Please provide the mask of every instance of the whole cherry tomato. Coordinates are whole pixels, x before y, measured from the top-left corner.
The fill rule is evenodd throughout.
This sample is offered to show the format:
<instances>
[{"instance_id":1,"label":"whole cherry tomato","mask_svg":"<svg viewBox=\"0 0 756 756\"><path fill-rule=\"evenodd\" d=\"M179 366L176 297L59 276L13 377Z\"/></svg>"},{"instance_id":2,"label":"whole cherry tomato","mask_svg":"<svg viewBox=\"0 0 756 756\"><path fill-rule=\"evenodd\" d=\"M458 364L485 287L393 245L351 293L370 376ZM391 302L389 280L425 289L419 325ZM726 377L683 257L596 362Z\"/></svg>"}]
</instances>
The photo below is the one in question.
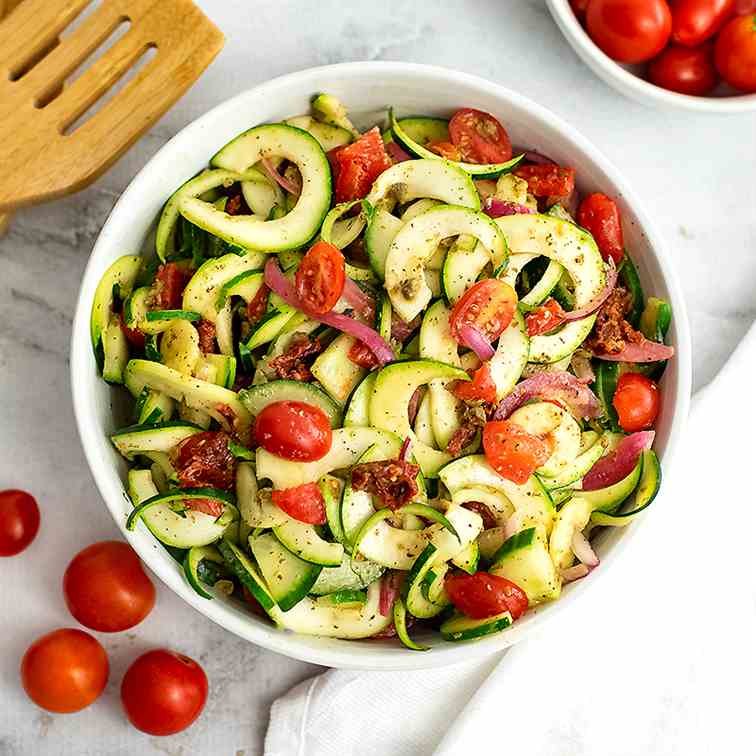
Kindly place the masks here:
<instances>
[{"instance_id":1,"label":"whole cherry tomato","mask_svg":"<svg viewBox=\"0 0 756 756\"><path fill-rule=\"evenodd\" d=\"M717 33L734 11L735 0L674 0L671 4L672 18L672 28L671 37L673 41L679 44L692 47L697 46Z\"/></svg>"},{"instance_id":2,"label":"whole cherry tomato","mask_svg":"<svg viewBox=\"0 0 756 756\"><path fill-rule=\"evenodd\" d=\"M304 402L294 401L279 401L270 404L263 408L256 418L254 432L257 443L272 454L291 460L308 462L320 459L330 450L332 441L332 431L328 418L320 408Z\"/></svg>"},{"instance_id":3,"label":"whole cherry tomato","mask_svg":"<svg viewBox=\"0 0 756 756\"><path fill-rule=\"evenodd\" d=\"M162 736L174 734L187 728L196 720L205 706L208 690L207 678L201 666L191 658L166 649L156 649L143 654L134 661L125 674L121 686L121 700L128 719L136 728L151 735Z\"/></svg>"},{"instance_id":4,"label":"whole cherry tomato","mask_svg":"<svg viewBox=\"0 0 756 756\"><path fill-rule=\"evenodd\" d=\"M327 520L324 500L317 483L311 482L299 486L282 489L274 489L271 494L272 502L292 518L310 524L325 524Z\"/></svg>"},{"instance_id":5,"label":"whole cherry tomato","mask_svg":"<svg viewBox=\"0 0 756 756\"><path fill-rule=\"evenodd\" d=\"M81 710L97 699L104 689L108 679L109 665L106 652L98 641L86 632L76 629L58 629L39 638L28 648L21 662L21 678L24 689L31 700L43 709L58 713L69 713Z\"/></svg>"},{"instance_id":6,"label":"whole cherry tomato","mask_svg":"<svg viewBox=\"0 0 756 756\"><path fill-rule=\"evenodd\" d=\"M528 608L528 598L524 591L516 584L508 579L485 572L479 571L472 575L464 573L449 574L445 579L444 587L454 606L466 616L480 620L509 610L513 620L518 619Z\"/></svg>"},{"instance_id":7,"label":"whole cherry tomato","mask_svg":"<svg viewBox=\"0 0 756 756\"><path fill-rule=\"evenodd\" d=\"M330 311L338 301L344 289L345 277L345 261L342 253L337 247L324 241L320 241L313 245L304 256L295 274L295 287L298 296L311 312L317 314L324 314Z\"/></svg>"},{"instance_id":8,"label":"whole cherry tomato","mask_svg":"<svg viewBox=\"0 0 756 756\"><path fill-rule=\"evenodd\" d=\"M713 61L713 46L709 43L696 47L687 47L676 45L670 45L649 64L648 74L651 82L666 89L688 95L703 96L710 92L718 83L718 76Z\"/></svg>"},{"instance_id":9,"label":"whole cherry tomato","mask_svg":"<svg viewBox=\"0 0 756 756\"><path fill-rule=\"evenodd\" d=\"M36 501L33 496L21 490L9 489L0 492L0 556L14 556L27 548L34 539L38 531L40 522L40 514Z\"/></svg>"},{"instance_id":10,"label":"whole cherry tomato","mask_svg":"<svg viewBox=\"0 0 756 756\"><path fill-rule=\"evenodd\" d=\"M627 432L636 432L652 427L659 413L660 407L660 396L658 388L655 382L646 376L636 373L624 373L619 377L612 403L618 415L619 423L623 430Z\"/></svg>"},{"instance_id":11,"label":"whole cherry tomato","mask_svg":"<svg viewBox=\"0 0 756 756\"><path fill-rule=\"evenodd\" d=\"M619 210L616 204L612 199L601 193L593 193L584 198L579 207L577 217L578 223L592 234L604 260L613 259L616 265L620 263L624 255L624 242Z\"/></svg>"},{"instance_id":12,"label":"whole cherry tomato","mask_svg":"<svg viewBox=\"0 0 756 756\"><path fill-rule=\"evenodd\" d=\"M733 87L747 93L756 93L756 15L745 15L734 18L722 29L715 43L715 66L724 80Z\"/></svg>"},{"instance_id":13,"label":"whole cherry tomato","mask_svg":"<svg viewBox=\"0 0 756 756\"><path fill-rule=\"evenodd\" d=\"M543 437L529 433L509 420L486 422L483 432L483 446L487 461L499 475L519 485L526 483L535 470L545 464L553 452L554 444L552 437Z\"/></svg>"},{"instance_id":14,"label":"whole cherry tomato","mask_svg":"<svg viewBox=\"0 0 756 756\"><path fill-rule=\"evenodd\" d=\"M79 552L68 565L63 578L63 590L66 603L75 619L88 628L102 632L119 632L135 626L149 614L155 603L155 587L144 571L137 555L128 544L118 541L105 541L93 544Z\"/></svg>"},{"instance_id":15,"label":"whole cherry tomato","mask_svg":"<svg viewBox=\"0 0 756 756\"><path fill-rule=\"evenodd\" d=\"M587 10L586 24L589 35L602 51L615 60L626 63L639 63L650 59L657 55L666 45L671 31L671 13L666 0L590 0Z\"/></svg>"},{"instance_id":16,"label":"whole cherry tomato","mask_svg":"<svg viewBox=\"0 0 756 756\"><path fill-rule=\"evenodd\" d=\"M452 335L458 342L462 342L460 328L464 325L470 325L480 332L490 342L499 337L512 321L517 305L517 295L510 285L498 279L484 279L470 287L455 304L449 317L450 327Z\"/></svg>"},{"instance_id":17,"label":"whole cherry tomato","mask_svg":"<svg viewBox=\"0 0 756 756\"><path fill-rule=\"evenodd\" d=\"M481 164L506 162L512 157L512 146L507 132L498 119L486 112L470 108L459 109L449 121L449 134L451 142L459 151L462 161Z\"/></svg>"}]
</instances>

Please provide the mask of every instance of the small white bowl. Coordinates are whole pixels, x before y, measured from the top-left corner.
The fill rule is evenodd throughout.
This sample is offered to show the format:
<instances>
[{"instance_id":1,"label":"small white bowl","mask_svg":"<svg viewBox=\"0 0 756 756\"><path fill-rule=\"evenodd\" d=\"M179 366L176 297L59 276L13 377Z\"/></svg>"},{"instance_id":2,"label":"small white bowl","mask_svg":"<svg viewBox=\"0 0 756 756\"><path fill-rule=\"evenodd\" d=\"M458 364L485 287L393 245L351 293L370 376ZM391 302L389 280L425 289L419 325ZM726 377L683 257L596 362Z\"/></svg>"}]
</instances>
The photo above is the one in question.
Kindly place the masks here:
<instances>
[{"instance_id":1,"label":"small white bowl","mask_svg":"<svg viewBox=\"0 0 756 756\"><path fill-rule=\"evenodd\" d=\"M409 669L446 665L500 650L532 633L541 623L575 603L582 592L595 581L609 579L612 564L639 524L607 530L597 546L603 565L590 576L567 587L558 602L535 609L505 632L472 643L448 643L435 634L424 639L433 649L425 654L406 650L396 641L348 641L309 637L280 631L230 600L204 600L188 586L178 565L141 524L133 533L125 531L125 519L131 508L124 486L126 465L109 441L108 434L127 421L123 389L107 386L97 374L89 338L89 319L92 297L102 273L119 256L140 251L148 244L160 209L173 190L201 169L217 149L248 127L308 111L312 93L326 91L343 100L360 125L366 126L384 117L387 106L394 105L403 113L450 116L458 107L467 106L487 110L502 119L515 143L526 144L576 168L581 191L601 190L617 198L623 215L626 243L636 262L647 292L670 300L674 314L670 340L678 350L662 381L662 413L659 420L656 447L665 470L681 437L688 412L691 381L691 347L685 305L661 237L620 174L595 147L550 112L521 95L479 78L431 66L375 62L353 63L316 68L278 78L223 103L182 130L150 160L118 200L95 245L83 279L74 322L71 355L73 401L80 436L90 468L104 500L125 537L154 572L183 599L223 627L259 645L295 658L333 667L372 669ZM653 507L667 506L664 490Z\"/></svg>"},{"instance_id":2,"label":"small white bowl","mask_svg":"<svg viewBox=\"0 0 756 756\"><path fill-rule=\"evenodd\" d=\"M718 87L712 95L700 97L677 93L657 86L637 75L634 71L640 72L640 67L626 66L611 59L594 43L575 15L568 0L546 0L552 16L569 43L581 59L605 82L627 96L644 104L659 107L665 106L701 112L729 114L747 112L756 110L756 94L737 94L723 86Z\"/></svg>"}]
</instances>

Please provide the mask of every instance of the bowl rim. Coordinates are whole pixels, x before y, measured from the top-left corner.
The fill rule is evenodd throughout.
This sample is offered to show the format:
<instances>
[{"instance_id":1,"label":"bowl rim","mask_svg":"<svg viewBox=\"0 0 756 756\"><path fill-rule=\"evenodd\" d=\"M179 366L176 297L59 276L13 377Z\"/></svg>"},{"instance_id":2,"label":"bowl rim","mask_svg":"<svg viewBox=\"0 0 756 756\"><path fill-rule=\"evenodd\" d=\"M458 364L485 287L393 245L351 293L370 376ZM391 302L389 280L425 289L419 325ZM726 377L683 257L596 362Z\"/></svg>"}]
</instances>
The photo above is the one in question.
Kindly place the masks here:
<instances>
[{"instance_id":1,"label":"bowl rim","mask_svg":"<svg viewBox=\"0 0 756 756\"><path fill-rule=\"evenodd\" d=\"M756 94L744 94L721 97L695 96L670 91L656 85L628 71L602 51L593 41L580 23L572 10L568 0L545 0L554 20L573 49L578 55L602 80L633 99L646 105L667 106L701 113L734 114L756 111Z\"/></svg>"},{"instance_id":2,"label":"bowl rim","mask_svg":"<svg viewBox=\"0 0 756 756\"><path fill-rule=\"evenodd\" d=\"M599 169L605 173L633 211L657 263L675 313L678 382L664 456L665 474L669 469L683 434L689 407L692 370L690 336L686 308L677 276L673 269L662 237L618 169L586 138L548 110L520 94L486 79L437 66L396 62L373 61L344 63L310 68L269 80L226 100L182 128L141 169L119 197L98 236L83 275L73 323L70 356L71 384L76 424L85 456L98 490L120 530L148 567L173 591L208 618L246 640L296 659L325 666L353 669L409 670L448 665L501 651L569 608L594 581L582 581L574 586L570 598L551 604L546 612L536 612L524 633L517 634L515 625L509 633L490 636L471 644L446 644L427 654L413 654L398 645L395 654L364 655L349 641L339 641L340 645L316 645L311 637L285 632L273 626L258 625L238 615L225 602L204 600L191 589L173 563L152 558L158 543L148 545L134 533L126 531L121 511L124 493L122 479L112 467L102 465L94 446L103 436L85 380L79 380L79 371L91 369L91 345L89 332L90 298L99 278L98 259L119 243L111 229L115 217L120 216L138 194L147 177L174 153L179 154L181 144L192 139L206 139L206 125L241 107L249 100L274 96L276 92L302 83L337 77L347 78L397 77L406 85L467 86L527 111L529 115L555 129L565 143L579 147ZM645 518L629 526L605 559L604 571L618 558Z\"/></svg>"}]
</instances>

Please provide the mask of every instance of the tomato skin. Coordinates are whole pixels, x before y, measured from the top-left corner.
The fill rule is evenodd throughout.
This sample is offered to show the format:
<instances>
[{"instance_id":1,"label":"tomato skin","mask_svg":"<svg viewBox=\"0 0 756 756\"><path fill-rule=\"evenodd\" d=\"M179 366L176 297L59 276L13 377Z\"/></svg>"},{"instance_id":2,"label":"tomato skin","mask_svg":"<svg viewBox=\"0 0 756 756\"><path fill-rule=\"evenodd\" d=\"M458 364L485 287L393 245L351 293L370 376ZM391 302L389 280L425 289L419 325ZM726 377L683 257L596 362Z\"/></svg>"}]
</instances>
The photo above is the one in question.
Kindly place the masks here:
<instances>
[{"instance_id":1,"label":"tomato skin","mask_svg":"<svg viewBox=\"0 0 756 756\"><path fill-rule=\"evenodd\" d=\"M672 22L671 39L681 45L693 47L697 46L717 33L734 11L735 0L675 0L671 1Z\"/></svg>"},{"instance_id":2,"label":"tomato skin","mask_svg":"<svg viewBox=\"0 0 756 756\"><path fill-rule=\"evenodd\" d=\"M601 50L614 60L626 63L640 63L655 57L666 45L671 32L672 23L670 10L666 0L590 0L587 10L586 24L589 35Z\"/></svg>"},{"instance_id":3,"label":"tomato skin","mask_svg":"<svg viewBox=\"0 0 756 756\"><path fill-rule=\"evenodd\" d=\"M38 506L35 499L27 492L15 489L0 491L0 557L7 557L13 556L23 551L29 546L36 536L40 525L40 515Z\"/></svg>"},{"instance_id":4,"label":"tomato skin","mask_svg":"<svg viewBox=\"0 0 756 756\"><path fill-rule=\"evenodd\" d=\"M335 198L337 203L363 198L367 195L375 179L384 171L393 165L393 161L387 153L379 129L375 126L351 144L331 150L328 155L335 178Z\"/></svg>"},{"instance_id":5,"label":"tomato skin","mask_svg":"<svg viewBox=\"0 0 756 756\"><path fill-rule=\"evenodd\" d=\"M144 571L137 555L128 544L117 541L105 541L93 544L79 552L68 565L63 578L63 592L68 609L76 620L87 628L101 632L119 632L135 626L149 614L155 604L155 587Z\"/></svg>"},{"instance_id":6,"label":"tomato skin","mask_svg":"<svg viewBox=\"0 0 756 756\"><path fill-rule=\"evenodd\" d=\"M166 649L156 649L147 652L138 657L127 670L121 683L121 699L126 714L132 725L141 731L156 736L164 736L174 734L187 728L196 720L205 706L208 690L207 678L201 666L191 658Z\"/></svg>"},{"instance_id":7,"label":"tomato skin","mask_svg":"<svg viewBox=\"0 0 756 756\"><path fill-rule=\"evenodd\" d=\"M716 41L714 58L716 67L723 79L734 88L746 93L756 93L756 15L744 15L732 19L721 31Z\"/></svg>"},{"instance_id":8,"label":"tomato skin","mask_svg":"<svg viewBox=\"0 0 756 756\"><path fill-rule=\"evenodd\" d=\"M191 276L191 272L174 262L170 262L160 266L156 275L156 304L158 309L181 309L183 292Z\"/></svg>"},{"instance_id":9,"label":"tomato skin","mask_svg":"<svg viewBox=\"0 0 756 756\"><path fill-rule=\"evenodd\" d=\"M426 149L427 149L439 155L447 160L459 162L463 159L459 149L452 142L445 142L439 141L426 144Z\"/></svg>"},{"instance_id":10,"label":"tomato skin","mask_svg":"<svg viewBox=\"0 0 756 756\"><path fill-rule=\"evenodd\" d=\"M624 256L624 242L619 209L612 199L601 193L593 193L584 198L579 207L577 217L578 223L592 234L604 260L612 259L617 266Z\"/></svg>"},{"instance_id":11,"label":"tomato skin","mask_svg":"<svg viewBox=\"0 0 756 756\"><path fill-rule=\"evenodd\" d=\"M554 445L552 439L531 434L508 420L496 420L486 423L483 432L483 446L487 461L499 475L520 485L524 484L538 467L542 466L552 454Z\"/></svg>"},{"instance_id":12,"label":"tomato skin","mask_svg":"<svg viewBox=\"0 0 756 756\"><path fill-rule=\"evenodd\" d=\"M528 335L531 337L547 333L553 330L563 323L564 310L554 298L549 298L545 303L528 314L525 319Z\"/></svg>"},{"instance_id":13,"label":"tomato skin","mask_svg":"<svg viewBox=\"0 0 756 756\"><path fill-rule=\"evenodd\" d=\"M472 325L483 334L488 341L492 341L500 336L512 321L517 305L517 296L513 288L503 281L495 279L485 279L475 284L467 290L454 306L450 315L450 325L452 336L461 344L459 329L464 324Z\"/></svg>"},{"instance_id":14,"label":"tomato skin","mask_svg":"<svg viewBox=\"0 0 756 756\"><path fill-rule=\"evenodd\" d=\"M547 197L551 196L556 198L569 196L574 191L575 183L575 169L550 164L530 165L518 167L513 171L514 175L527 181L529 192L537 197Z\"/></svg>"},{"instance_id":15,"label":"tomato skin","mask_svg":"<svg viewBox=\"0 0 756 756\"><path fill-rule=\"evenodd\" d=\"M89 634L77 629L66 628L53 631L35 640L23 655L20 671L23 687L30 699L41 708L57 713L72 713L85 708L100 696L106 685L109 673L109 664L107 654L99 642Z\"/></svg>"},{"instance_id":16,"label":"tomato skin","mask_svg":"<svg viewBox=\"0 0 756 756\"><path fill-rule=\"evenodd\" d=\"M574 13L578 19L582 22L584 21L587 10L590 0L570 0L570 5Z\"/></svg>"},{"instance_id":17,"label":"tomato skin","mask_svg":"<svg viewBox=\"0 0 756 756\"><path fill-rule=\"evenodd\" d=\"M515 621L528 609L528 598L524 591L516 584L508 579L481 571L474 574L456 573L448 575L444 582L445 589L455 607L465 615L474 619L481 619L495 615L508 610Z\"/></svg>"},{"instance_id":18,"label":"tomato skin","mask_svg":"<svg viewBox=\"0 0 756 756\"><path fill-rule=\"evenodd\" d=\"M145 345L145 334L139 330L130 328L126 325L122 317L119 314L119 325L128 342L133 346L139 349L143 349Z\"/></svg>"},{"instance_id":19,"label":"tomato skin","mask_svg":"<svg viewBox=\"0 0 756 756\"><path fill-rule=\"evenodd\" d=\"M330 450L332 441L332 432L329 420L323 411L319 408L304 402L294 401L279 401L267 405L258 415L255 422L254 433L256 442L269 452L285 459L306 462L319 460Z\"/></svg>"},{"instance_id":20,"label":"tomato skin","mask_svg":"<svg viewBox=\"0 0 756 756\"><path fill-rule=\"evenodd\" d=\"M713 47L709 44L705 44L698 47L685 47L677 45L670 45L656 58L650 63L648 71L649 80L656 85L672 91L694 96L703 96L710 92L716 85L718 81L718 76L713 63Z\"/></svg>"},{"instance_id":21,"label":"tomato skin","mask_svg":"<svg viewBox=\"0 0 756 756\"><path fill-rule=\"evenodd\" d=\"M326 242L320 241L311 247L302 260L295 276L295 292L312 314L324 314L330 311L338 301L344 289L345 277L345 261L343 255L339 249L333 245Z\"/></svg>"},{"instance_id":22,"label":"tomato skin","mask_svg":"<svg viewBox=\"0 0 756 756\"><path fill-rule=\"evenodd\" d=\"M449 122L449 133L451 142L459 151L462 160L466 162L482 164L506 162L512 157L512 146L507 132L498 119L486 112L470 108L465 108L457 111Z\"/></svg>"},{"instance_id":23,"label":"tomato skin","mask_svg":"<svg viewBox=\"0 0 756 756\"><path fill-rule=\"evenodd\" d=\"M273 503L294 519L310 524L323 524L327 523L325 504L321 493L316 483L309 483L286 489L273 490L271 496Z\"/></svg>"},{"instance_id":24,"label":"tomato skin","mask_svg":"<svg viewBox=\"0 0 756 756\"><path fill-rule=\"evenodd\" d=\"M492 378L489 364L486 362L481 365L473 374L471 381L459 381L452 387L452 393L458 398L464 400L473 401L480 400L492 404L496 402L497 398L496 386Z\"/></svg>"},{"instance_id":25,"label":"tomato skin","mask_svg":"<svg viewBox=\"0 0 756 756\"><path fill-rule=\"evenodd\" d=\"M629 433L651 428L656 420L660 410L660 396L657 384L646 376L636 373L624 373L619 377L612 403L618 415L619 423L623 430Z\"/></svg>"}]
</instances>

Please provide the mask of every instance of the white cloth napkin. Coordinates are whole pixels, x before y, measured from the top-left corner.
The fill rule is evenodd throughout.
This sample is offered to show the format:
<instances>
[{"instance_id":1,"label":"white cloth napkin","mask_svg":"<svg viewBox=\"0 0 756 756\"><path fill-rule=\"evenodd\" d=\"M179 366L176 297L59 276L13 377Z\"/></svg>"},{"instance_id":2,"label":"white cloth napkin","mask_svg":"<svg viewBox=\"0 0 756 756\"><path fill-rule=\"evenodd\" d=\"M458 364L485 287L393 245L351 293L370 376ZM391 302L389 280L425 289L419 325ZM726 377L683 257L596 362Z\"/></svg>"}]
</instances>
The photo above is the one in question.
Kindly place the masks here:
<instances>
[{"instance_id":1,"label":"white cloth napkin","mask_svg":"<svg viewBox=\"0 0 756 756\"><path fill-rule=\"evenodd\" d=\"M299 685L273 704L264 756L455 756L476 751L536 756L678 756L756 754L756 573L754 549L756 499L751 476L756 466L756 405L753 394L756 354L756 323L716 379L696 396L689 429L664 505L652 509L626 554L613 566L611 579L600 581L568 612L548 625L540 636L517 645L506 654L441 669L411 672L362 672L331 670Z\"/></svg>"}]
</instances>

